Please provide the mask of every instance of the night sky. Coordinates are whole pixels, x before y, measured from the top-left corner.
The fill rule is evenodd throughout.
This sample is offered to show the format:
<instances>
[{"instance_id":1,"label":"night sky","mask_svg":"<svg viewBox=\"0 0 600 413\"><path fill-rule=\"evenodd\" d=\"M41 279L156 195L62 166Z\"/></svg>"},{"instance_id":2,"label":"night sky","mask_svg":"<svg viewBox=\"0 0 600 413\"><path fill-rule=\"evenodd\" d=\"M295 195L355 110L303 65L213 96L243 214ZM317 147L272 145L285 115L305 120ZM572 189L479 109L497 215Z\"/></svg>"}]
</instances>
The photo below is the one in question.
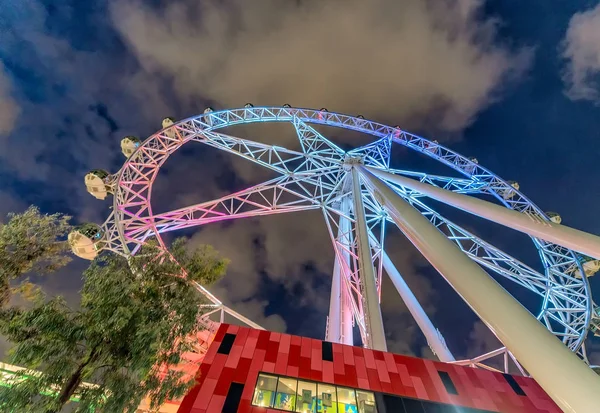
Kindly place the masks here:
<instances>
[{"instance_id":1,"label":"night sky","mask_svg":"<svg viewBox=\"0 0 600 413\"><path fill-rule=\"evenodd\" d=\"M347 0L270 0L76 1L6 0L0 3L0 215L36 204L45 212L62 212L74 216L74 222L101 222L108 216L110 203L96 200L86 192L82 178L93 167L116 172L124 160L119 146L122 136L135 135L144 138L160 128L162 117L181 119L200 113L209 105L217 109L240 107L247 103L318 108L361 115L435 139L466 156L475 156L481 164L505 179L518 181L524 194L544 210L560 212L564 224L600 235L597 204L600 199L599 139L600 135L600 5L594 1L519 1L447 0L443 1ZM270 329L315 337L324 336L333 255L322 216L317 211L212 225L186 234L193 243L211 243L232 260L230 271L213 291L235 309ZM272 175L244 161L202 146L190 144L169 159L155 183L152 206L157 213L207 200L268 180ZM389 230L388 252L458 357L474 356L497 345L491 334L397 230ZM430 357L424 340L386 278L382 303L390 350ZM439 211L538 270L542 269L536 251L528 237L441 206ZM75 305L85 262L78 259L60 273L42 278L34 277L51 294L63 294ZM291 125L235 127L225 132L252 139L297 148ZM393 167L452 175L451 171L406 150L394 148ZM320 130L346 149L369 142L369 138L322 127ZM504 281L506 288L536 313L539 299ZM592 279L592 288L600 295L599 281Z\"/></svg>"}]
</instances>

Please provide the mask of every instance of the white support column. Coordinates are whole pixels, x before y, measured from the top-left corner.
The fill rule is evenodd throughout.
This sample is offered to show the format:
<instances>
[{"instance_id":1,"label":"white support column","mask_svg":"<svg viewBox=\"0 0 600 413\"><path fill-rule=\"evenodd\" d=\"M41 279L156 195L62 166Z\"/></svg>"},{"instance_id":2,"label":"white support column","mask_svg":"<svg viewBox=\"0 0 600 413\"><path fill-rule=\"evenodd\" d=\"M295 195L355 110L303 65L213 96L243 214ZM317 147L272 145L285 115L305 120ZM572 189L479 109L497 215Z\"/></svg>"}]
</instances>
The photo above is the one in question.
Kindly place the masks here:
<instances>
[{"instance_id":1,"label":"white support column","mask_svg":"<svg viewBox=\"0 0 600 413\"><path fill-rule=\"evenodd\" d=\"M335 246L335 257L331 291L327 333L326 340L332 342L353 345L353 316L347 284L348 273L350 270L350 255L347 250L339 250ZM341 200L340 210L341 214L339 219L337 241L344 245L349 249L352 244L351 233L351 222L346 216L350 214L351 204L350 197L346 197Z\"/></svg>"},{"instance_id":2,"label":"white support column","mask_svg":"<svg viewBox=\"0 0 600 413\"><path fill-rule=\"evenodd\" d=\"M479 199L422 183L412 179L392 174L375 168L365 167L373 174L381 178L419 192L432 198L481 217L530 235L565 247L582 253L600 260L600 237L573 228L534 218L523 213L516 211Z\"/></svg>"},{"instance_id":3,"label":"white support column","mask_svg":"<svg viewBox=\"0 0 600 413\"><path fill-rule=\"evenodd\" d=\"M345 282L342 285L342 303L341 307L342 313L342 326L341 331L342 335L342 339L341 343L352 346L354 345L353 324L353 316L350 293L348 288Z\"/></svg>"},{"instance_id":4,"label":"white support column","mask_svg":"<svg viewBox=\"0 0 600 413\"><path fill-rule=\"evenodd\" d=\"M329 313L327 323L328 323L327 328L326 341L337 343L341 343L341 334L342 314L341 310L342 302L342 280L340 260L336 251L336 256L334 260L334 265L331 288Z\"/></svg>"},{"instance_id":5,"label":"white support column","mask_svg":"<svg viewBox=\"0 0 600 413\"><path fill-rule=\"evenodd\" d=\"M385 251L383 251L383 267L395 286L402 299L407 306L409 311L426 338L431 349L442 362L451 362L456 360L447 347L440 333L435 327L395 266Z\"/></svg>"},{"instance_id":6,"label":"white support column","mask_svg":"<svg viewBox=\"0 0 600 413\"><path fill-rule=\"evenodd\" d=\"M515 299L443 234L415 209L406 202L386 184L363 167L359 167L368 184L398 227L512 353L523 366L563 411L571 413L592 413L598 411L598 400L600 393L600 378L582 361L551 333Z\"/></svg>"},{"instance_id":7,"label":"white support column","mask_svg":"<svg viewBox=\"0 0 600 413\"><path fill-rule=\"evenodd\" d=\"M368 347L376 350L387 351L387 347L377 289L367 226L362 197L360 181L360 177L356 167L352 167L352 178L355 222L357 251L360 277L362 289L363 308L365 312L365 321L367 329L368 339Z\"/></svg>"}]
</instances>

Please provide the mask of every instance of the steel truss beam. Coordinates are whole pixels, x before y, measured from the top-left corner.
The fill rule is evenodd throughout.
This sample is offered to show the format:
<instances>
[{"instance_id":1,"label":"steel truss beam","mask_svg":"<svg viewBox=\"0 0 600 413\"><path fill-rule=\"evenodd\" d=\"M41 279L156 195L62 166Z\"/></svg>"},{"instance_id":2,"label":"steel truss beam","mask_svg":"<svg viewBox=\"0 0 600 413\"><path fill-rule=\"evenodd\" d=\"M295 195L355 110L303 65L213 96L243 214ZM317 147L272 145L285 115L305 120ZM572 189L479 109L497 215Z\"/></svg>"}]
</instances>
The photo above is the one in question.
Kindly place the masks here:
<instances>
[{"instance_id":1,"label":"steel truss beam","mask_svg":"<svg viewBox=\"0 0 600 413\"><path fill-rule=\"evenodd\" d=\"M562 225L538 218L536 215L517 212L489 202L425 184L417 181L370 167L371 172L382 178L426 195L432 198L465 211L535 237L584 253L600 260L600 237Z\"/></svg>"}]
</instances>

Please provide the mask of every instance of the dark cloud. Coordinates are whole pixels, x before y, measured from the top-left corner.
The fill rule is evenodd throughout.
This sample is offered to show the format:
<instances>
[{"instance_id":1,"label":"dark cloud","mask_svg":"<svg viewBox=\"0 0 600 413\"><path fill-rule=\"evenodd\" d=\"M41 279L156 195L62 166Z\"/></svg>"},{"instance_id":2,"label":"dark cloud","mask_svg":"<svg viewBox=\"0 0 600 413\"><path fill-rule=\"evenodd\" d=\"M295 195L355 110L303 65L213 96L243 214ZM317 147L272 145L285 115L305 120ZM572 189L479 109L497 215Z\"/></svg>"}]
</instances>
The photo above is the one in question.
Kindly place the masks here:
<instances>
[{"instance_id":1,"label":"dark cloud","mask_svg":"<svg viewBox=\"0 0 600 413\"><path fill-rule=\"evenodd\" d=\"M266 105L289 103L301 107L326 107L332 110L398 121L406 127L424 127L434 112L439 129L458 132L471 123L477 114L495 100L508 81L519 77L528 66L530 53L526 48L514 51L496 42L496 19L480 18L481 0L450 0L438 2L378 0L374 1L305 1L299 2L272 0L246 1L176 1L156 10L136 0L115 2L112 8L112 16L124 39L137 56L145 72L170 75L179 97L188 100L203 96L225 107L237 107L248 101Z\"/></svg>"},{"instance_id":2,"label":"dark cloud","mask_svg":"<svg viewBox=\"0 0 600 413\"><path fill-rule=\"evenodd\" d=\"M20 109L17 103L10 93L12 88L11 83L5 72L4 66L0 60L0 137L6 135L12 131L16 122Z\"/></svg>"},{"instance_id":3,"label":"dark cloud","mask_svg":"<svg viewBox=\"0 0 600 413\"><path fill-rule=\"evenodd\" d=\"M570 20L562 47L562 56L566 61L566 66L563 78L566 84L568 96L574 100L588 100L600 102L600 84L598 80L600 76L600 3L596 7L576 13Z\"/></svg>"},{"instance_id":4,"label":"dark cloud","mask_svg":"<svg viewBox=\"0 0 600 413\"><path fill-rule=\"evenodd\" d=\"M87 170L100 167L115 173L124 160L118 147L120 138L129 134L145 137L157 130L164 115L181 119L201 112L207 103L236 108L249 101L259 104L289 104L355 113L420 129L434 123L444 132L459 133L503 93L504 86L518 79L527 68L531 54L528 49L512 49L497 40L497 20L481 17L481 1L395 2L390 0L331 2L234 1L172 2L159 9L126 0L110 3L98 2L98 9L82 11L83 3L51 9L34 0L22 0L0 11L0 18L10 22L12 29L4 33L0 47L0 136L0 212L23 209L28 203L44 203L48 212L56 210L73 214L76 221L102 221L109 214L108 203L100 203L86 193L82 179ZM211 243L232 260L230 273L212 290L236 310L268 328L321 337L329 301L329 279L333 266L333 254L322 215L307 212L208 226L191 235L193 243ZM272 175L245 162L203 148L172 156L156 183L153 200L157 213L214 198L267 179ZM391 351L426 354L422 337L395 290L385 287L382 302ZM435 315L435 291L420 270L425 262L398 236L387 244L400 247L389 254L430 315ZM297 146L291 126L286 131L254 125L229 131L253 139ZM50 293L65 293L75 302L82 263L43 281ZM353 145L360 139L352 135L336 135L342 143ZM295 318L283 312L286 308L301 316Z\"/></svg>"}]
</instances>

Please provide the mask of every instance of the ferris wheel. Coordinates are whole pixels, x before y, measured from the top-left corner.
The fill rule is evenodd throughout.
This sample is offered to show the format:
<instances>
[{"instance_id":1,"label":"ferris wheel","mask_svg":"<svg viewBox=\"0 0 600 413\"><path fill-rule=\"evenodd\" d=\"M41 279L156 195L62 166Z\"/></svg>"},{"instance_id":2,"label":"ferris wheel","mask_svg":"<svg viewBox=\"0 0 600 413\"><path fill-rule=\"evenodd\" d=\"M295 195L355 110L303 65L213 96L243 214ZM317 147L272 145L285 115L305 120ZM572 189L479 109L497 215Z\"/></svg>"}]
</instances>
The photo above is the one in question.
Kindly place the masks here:
<instances>
[{"instance_id":1,"label":"ferris wheel","mask_svg":"<svg viewBox=\"0 0 600 413\"><path fill-rule=\"evenodd\" d=\"M597 314L587 278L600 269L600 238L562 225L559 214L544 212L522 194L516 182L504 180L478 164L477 158L466 158L436 142L365 119L321 110L281 107L254 107L249 103L244 108L218 111L209 108L201 115L177 122L170 118L163 119L163 129L144 141L126 136L120 144L127 160L117 174L95 169L85 176L86 189L99 200L113 194L113 210L102 226L85 223L68 236L75 255L92 260L103 248L124 255L134 254L150 237L166 248L160 234L221 221L310 210L321 210L335 252L326 340L353 345L353 330L358 328L363 346L386 351L386 341L380 306L382 274L387 273L426 338L431 349L441 361L493 369L485 361L502 356L506 373L509 361L523 373L532 375L549 394L573 391L573 380L550 377L571 371L586 378L577 381L578 395L587 388L579 383L590 378L578 366L587 361L585 342L588 331L598 332ZM457 360L385 251L385 227L395 224L503 343L501 348L469 360ZM277 173L276 178L215 200L167 212L155 213L151 205L152 185L160 169L169 156L187 142L195 142L234 154ZM541 259L543 271L536 270L445 217L428 204L430 198L529 235ZM289 123L295 130L301 147L298 151L236 137L219 131L234 125L268 122ZM455 170L461 178L393 168L390 164L392 148L398 145L417 151ZM372 135L373 142L349 151L342 150L312 126L325 125ZM506 279L538 295L543 305L533 316L489 275ZM261 327L226 306L203 287L197 286L218 312L230 314L255 328ZM474 194L487 194L497 201L485 201Z\"/></svg>"}]
</instances>

